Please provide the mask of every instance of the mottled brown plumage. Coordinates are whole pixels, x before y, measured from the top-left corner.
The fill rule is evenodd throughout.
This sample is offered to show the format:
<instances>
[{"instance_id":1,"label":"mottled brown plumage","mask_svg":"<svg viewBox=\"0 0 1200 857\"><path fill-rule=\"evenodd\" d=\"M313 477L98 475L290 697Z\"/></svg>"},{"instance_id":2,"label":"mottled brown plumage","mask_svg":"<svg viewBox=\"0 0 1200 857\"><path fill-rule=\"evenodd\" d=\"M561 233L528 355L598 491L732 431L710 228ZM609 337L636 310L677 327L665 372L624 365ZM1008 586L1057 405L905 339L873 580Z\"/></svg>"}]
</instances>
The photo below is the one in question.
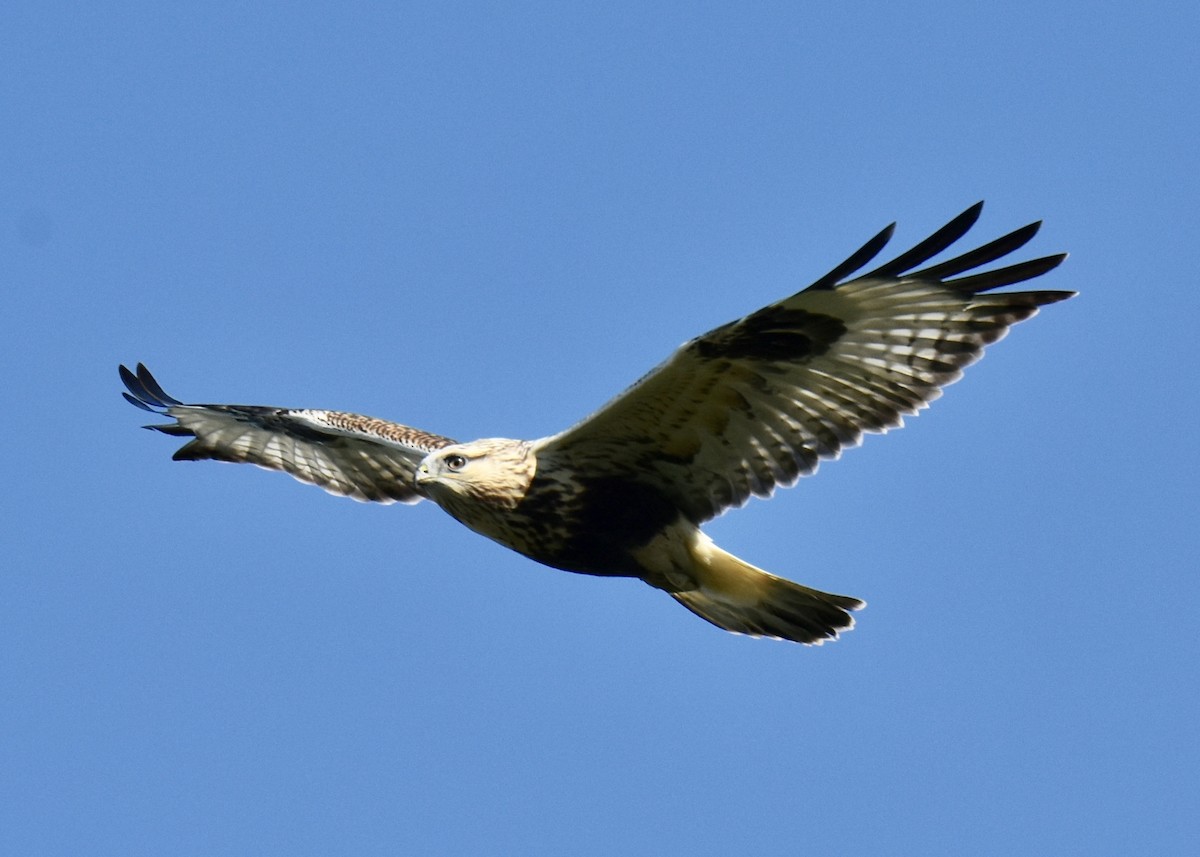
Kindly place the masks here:
<instances>
[{"instance_id":1,"label":"mottled brown plumage","mask_svg":"<svg viewBox=\"0 0 1200 857\"><path fill-rule=\"evenodd\" d=\"M668 360L584 421L561 433L535 441L491 439L462 443L384 420L338 412L249 406L184 404L166 395L144 366L121 371L130 403L177 420L153 429L193 439L175 454L176 459L214 459L257 464L360 500L413 502L427 497L468 527L545 565L578 573L639 577L718 627L745 634L819 643L854 625L849 612L863 606L857 599L813 590L758 569L714 546L699 526L719 513L814 472L820 462L859 442L864 432L884 432L932 401L1012 325L1073 293L1056 291L989 292L1045 274L1066 256L1055 255L961 277L1022 247L1039 229L1034 223L957 257L914 271L966 233L981 213L979 203L903 255L855 279L846 279L877 255L892 234L890 226L811 287L682 345Z\"/></svg>"}]
</instances>

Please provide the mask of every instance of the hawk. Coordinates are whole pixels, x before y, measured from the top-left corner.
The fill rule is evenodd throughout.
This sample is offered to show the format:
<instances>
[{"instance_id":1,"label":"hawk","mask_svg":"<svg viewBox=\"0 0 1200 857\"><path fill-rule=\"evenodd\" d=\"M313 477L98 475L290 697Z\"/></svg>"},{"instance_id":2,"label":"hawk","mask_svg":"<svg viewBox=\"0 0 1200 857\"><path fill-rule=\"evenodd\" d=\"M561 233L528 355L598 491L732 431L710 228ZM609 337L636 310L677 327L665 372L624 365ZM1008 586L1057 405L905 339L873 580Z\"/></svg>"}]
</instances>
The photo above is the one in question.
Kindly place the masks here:
<instances>
[{"instance_id":1,"label":"hawk","mask_svg":"<svg viewBox=\"0 0 1200 857\"><path fill-rule=\"evenodd\" d=\"M977 203L910 250L862 275L852 276L878 255L895 230L892 223L810 287L687 342L647 375L576 426L536 441L492 438L464 442L381 419L337 411L220 404L186 404L168 395L143 364L120 370L129 403L175 421L146 427L190 440L172 456L177 460L215 460L252 463L361 501L414 503L427 498L472 530L549 567L590 575L636 577L665 592L698 616L729 632L818 644L850 628L860 600L807 587L768 573L717 547L699 528L711 518L815 472L819 463L860 442L865 432L883 433L930 403L1013 324L1032 317L1040 307L1074 296L1066 291L992 291L1043 275L1061 263L1066 253L978 271L1024 246L1041 227L1036 222L948 260L920 267L962 237L977 221L983 204Z\"/></svg>"}]
</instances>

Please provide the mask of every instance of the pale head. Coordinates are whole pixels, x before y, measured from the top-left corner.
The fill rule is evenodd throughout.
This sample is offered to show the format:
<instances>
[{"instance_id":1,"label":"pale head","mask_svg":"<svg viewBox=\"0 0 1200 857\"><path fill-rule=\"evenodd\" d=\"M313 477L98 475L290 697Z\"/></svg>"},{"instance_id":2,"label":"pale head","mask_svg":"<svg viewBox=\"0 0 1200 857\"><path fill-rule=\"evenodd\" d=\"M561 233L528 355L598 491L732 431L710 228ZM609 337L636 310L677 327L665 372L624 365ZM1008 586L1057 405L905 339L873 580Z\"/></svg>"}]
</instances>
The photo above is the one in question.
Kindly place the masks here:
<instances>
[{"instance_id":1,"label":"pale head","mask_svg":"<svg viewBox=\"0 0 1200 857\"><path fill-rule=\"evenodd\" d=\"M464 504L513 509L524 496L536 472L536 460L527 441L499 438L489 438L444 447L427 455L416 470L415 481L420 491L448 510L461 509Z\"/></svg>"}]
</instances>

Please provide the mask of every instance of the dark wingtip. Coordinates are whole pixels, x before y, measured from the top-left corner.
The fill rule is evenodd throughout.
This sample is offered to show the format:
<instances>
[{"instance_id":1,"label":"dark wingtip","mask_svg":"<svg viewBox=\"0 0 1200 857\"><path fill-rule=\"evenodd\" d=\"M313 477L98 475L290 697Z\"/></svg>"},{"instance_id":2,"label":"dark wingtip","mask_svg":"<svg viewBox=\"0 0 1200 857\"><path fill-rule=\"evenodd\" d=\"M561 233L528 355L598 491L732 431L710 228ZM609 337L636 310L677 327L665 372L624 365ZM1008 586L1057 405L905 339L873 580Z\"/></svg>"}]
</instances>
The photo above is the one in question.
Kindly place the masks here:
<instances>
[{"instance_id":1,"label":"dark wingtip","mask_svg":"<svg viewBox=\"0 0 1200 857\"><path fill-rule=\"evenodd\" d=\"M119 376L129 392L123 394L126 400L138 407L153 412L173 406L178 406L184 404L166 394L145 365L139 362L136 367L136 372L130 370L123 364L119 365Z\"/></svg>"},{"instance_id":2,"label":"dark wingtip","mask_svg":"<svg viewBox=\"0 0 1200 857\"><path fill-rule=\"evenodd\" d=\"M172 456L172 461L195 461L206 460L215 458L211 451L207 451L198 445L195 440L178 449Z\"/></svg>"},{"instance_id":3,"label":"dark wingtip","mask_svg":"<svg viewBox=\"0 0 1200 857\"><path fill-rule=\"evenodd\" d=\"M964 236L978 222L983 206L983 201L979 201L962 212L921 242L894 259L863 275L862 278L888 278L902 275L940 253Z\"/></svg>"},{"instance_id":4,"label":"dark wingtip","mask_svg":"<svg viewBox=\"0 0 1200 857\"><path fill-rule=\"evenodd\" d=\"M1070 253L1064 252L1050 256L1045 257L1048 261L1053 259L1053 263L1048 270L1058 266L1068 258Z\"/></svg>"},{"instance_id":5,"label":"dark wingtip","mask_svg":"<svg viewBox=\"0 0 1200 857\"><path fill-rule=\"evenodd\" d=\"M136 395L140 390L140 386L134 373L129 370L124 364L119 364L119 375L123 383L130 391Z\"/></svg>"},{"instance_id":6,"label":"dark wingtip","mask_svg":"<svg viewBox=\"0 0 1200 857\"><path fill-rule=\"evenodd\" d=\"M119 375L128 392L122 394L125 399L137 407L158 414L165 404L154 398L136 374L121 363L119 367ZM140 369L142 364L138 364Z\"/></svg>"},{"instance_id":7,"label":"dark wingtip","mask_svg":"<svg viewBox=\"0 0 1200 857\"><path fill-rule=\"evenodd\" d=\"M842 280L861 268L877 255L890 240L895 230L897 224L893 222L887 226L869 240L844 261L828 273L813 283L809 288L816 290L828 290L833 288Z\"/></svg>"},{"instance_id":8,"label":"dark wingtip","mask_svg":"<svg viewBox=\"0 0 1200 857\"><path fill-rule=\"evenodd\" d=\"M127 392L122 392L123 398L131 404L139 408L149 412L158 414L159 412L131 394Z\"/></svg>"},{"instance_id":9,"label":"dark wingtip","mask_svg":"<svg viewBox=\"0 0 1200 857\"><path fill-rule=\"evenodd\" d=\"M979 220L985 201L980 200L966 209L928 238L895 259L862 276L867 277L881 277L896 276L928 260L958 240ZM894 221L876 235L842 263L812 284L809 288L817 290L830 290L871 261L891 239L896 226Z\"/></svg>"},{"instance_id":10,"label":"dark wingtip","mask_svg":"<svg viewBox=\"0 0 1200 857\"><path fill-rule=\"evenodd\" d=\"M1041 298L1040 305L1046 305L1070 299L1077 296L1079 292L1071 291L1053 291L1049 292L1042 292L1038 293Z\"/></svg>"},{"instance_id":11,"label":"dark wingtip","mask_svg":"<svg viewBox=\"0 0 1200 857\"><path fill-rule=\"evenodd\" d=\"M956 275L979 267L1002 258L1027 244L1037 233L1041 226L1041 220L1020 228L982 246L953 258L921 270L911 272L908 276L917 279L945 280Z\"/></svg>"},{"instance_id":12,"label":"dark wingtip","mask_svg":"<svg viewBox=\"0 0 1200 857\"><path fill-rule=\"evenodd\" d=\"M170 424L159 424L142 426L143 428L155 431L172 436L181 437L194 437L196 432L185 427L178 423L172 423Z\"/></svg>"},{"instance_id":13,"label":"dark wingtip","mask_svg":"<svg viewBox=\"0 0 1200 857\"><path fill-rule=\"evenodd\" d=\"M182 405L183 403L165 393L154 377L149 371L145 365L139 362L137 366L137 378L144 388L163 404L168 405Z\"/></svg>"},{"instance_id":14,"label":"dark wingtip","mask_svg":"<svg viewBox=\"0 0 1200 857\"><path fill-rule=\"evenodd\" d=\"M1040 276L1059 266L1067 256L1066 252L1015 264L1004 268L946 281L947 285L968 293L978 293L1026 281Z\"/></svg>"},{"instance_id":15,"label":"dark wingtip","mask_svg":"<svg viewBox=\"0 0 1200 857\"><path fill-rule=\"evenodd\" d=\"M908 277L918 279L939 281L969 295L1026 281L1042 275L1059 266L1067 257L1066 253L1050 255L994 270L958 276L1005 257L1027 244L1040 230L1043 221L1036 221L953 258L919 270L913 270L950 247L971 229L980 217L984 204L982 200L970 206L933 234L896 258L864 274L858 275L857 279ZM833 289L878 253L891 235L893 224L811 287L817 289Z\"/></svg>"},{"instance_id":16,"label":"dark wingtip","mask_svg":"<svg viewBox=\"0 0 1200 857\"><path fill-rule=\"evenodd\" d=\"M970 206L950 221L945 228L958 227L964 233L972 228L979 219L985 204L985 200L980 200Z\"/></svg>"}]
</instances>

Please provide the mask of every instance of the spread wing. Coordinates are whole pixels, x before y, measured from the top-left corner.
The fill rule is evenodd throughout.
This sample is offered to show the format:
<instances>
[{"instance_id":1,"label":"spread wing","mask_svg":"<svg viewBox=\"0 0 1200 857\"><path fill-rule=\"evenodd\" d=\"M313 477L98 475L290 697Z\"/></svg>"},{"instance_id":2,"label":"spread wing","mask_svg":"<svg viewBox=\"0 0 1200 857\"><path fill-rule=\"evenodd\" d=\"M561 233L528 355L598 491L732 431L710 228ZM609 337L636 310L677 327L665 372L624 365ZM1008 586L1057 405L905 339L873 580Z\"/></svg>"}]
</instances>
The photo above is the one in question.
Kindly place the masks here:
<instances>
[{"instance_id":1,"label":"spread wing","mask_svg":"<svg viewBox=\"0 0 1200 857\"><path fill-rule=\"evenodd\" d=\"M334 411L234 405L185 404L167 395L144 365L138 364L135 374L122 365L119 373L129 392L123 394L129 402L147 411L175 418L175 423L145 426L169 435L194 438L174 453L174 460L215 460L252 463L265 468L287 472L299 480L317 485L330 492L363 501L416 503L420 498L414 487L413 474L427 453L453 443L451 439L375 418Z\"/></svg>"},{"instance_id":2,"label":"spread wing","mask_svg":"<svg viewBox=\"0 0 1200 857\"><path fill-rule=\"evenodd\" d=\"M949 260L914 270L964 236L983 209L980 202L907 252L859 277L846 280L875 257L890 239L895 223L886 228L840 265L805 290L686 343L664 363L583 422L536 445L536 454L584 474L633 476L656 485L695 523L815 472L821 459L836 458L844 447L858 445L864 432L885 432L932 401L1013 324L1033 316L1040 306L1068 298L1074 293L1058 291L990 292L1044 274L1062 262L1063 253L980 273L970 273L1023 247L1041 227L1037 222Z\"/></svg>"}]
</instances>

